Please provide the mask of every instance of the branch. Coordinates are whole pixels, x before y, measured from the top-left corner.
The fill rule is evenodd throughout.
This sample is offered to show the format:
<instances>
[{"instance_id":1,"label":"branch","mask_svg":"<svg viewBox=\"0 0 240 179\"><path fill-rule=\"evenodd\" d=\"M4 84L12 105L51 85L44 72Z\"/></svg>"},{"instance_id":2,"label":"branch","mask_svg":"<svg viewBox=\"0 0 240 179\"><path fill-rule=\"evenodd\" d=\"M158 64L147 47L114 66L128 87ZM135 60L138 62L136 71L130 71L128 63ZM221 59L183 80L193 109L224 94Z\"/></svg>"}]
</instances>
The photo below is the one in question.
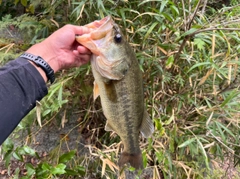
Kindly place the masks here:
<instances>
[{"instance_id":1,"label":"branch","mask_svg":"<svg viewBox=\"0 0 240 179\"><path fill-rule=\"evenodd\" d=\"M203 0L199 0L197 5L194 11L190 20L188 24L188 29L187 29L188 31L191 27L193 20L195 17L199 9L200 5L202 1Z\"/></svg>"},{"instance_id":2,"label":"branch","mask_svg":"<svg viewBox=\"0 0 240 179\"><path fill-rule=\"evenodd\" d=\"M184 0L182 0L182 7L184 18L184 30L187 31L187 21L186 17L185 8Z\"/></svg>"},{"instance_id":3,"label":"branch","mask_svg":"<svg viewBox=\"0 0 240 179\"><path fill-rule=\"evenodd\" d=\"M193 13L190 18L190 21L189 21L187 25L186 23L185 30L189 30L191 27L193 21L196 15L202 1L203 0L199 0L197 5ZM188 35L189 36L185 36L181 45L178 51L175 56L175 60L178 60L183 49L185 45L185 44L190 36Z\"/></svg>"},{"instance_id":4,"label":"branch","mask_svg":"<svg viewBox=\"0 0 240 179\"><path fill-rule=\"evenodd\" d=\"M204 2L201 13L202 15L206 12L205 11L207 4L208 0L204 0Z\"/></svg>"},{"instance_id":5,"label":"branch","mask_svg":"<svg viewBox=\"0 0 240 179\"><path fill-rule=\"evenodd\" d=\"M208 28L204 29L201 29L196 31L191 34L187 35L191 37L197 34L208 31L219 30L235 31L240 31L240 28Z\"/></svg>"}]
</instances>

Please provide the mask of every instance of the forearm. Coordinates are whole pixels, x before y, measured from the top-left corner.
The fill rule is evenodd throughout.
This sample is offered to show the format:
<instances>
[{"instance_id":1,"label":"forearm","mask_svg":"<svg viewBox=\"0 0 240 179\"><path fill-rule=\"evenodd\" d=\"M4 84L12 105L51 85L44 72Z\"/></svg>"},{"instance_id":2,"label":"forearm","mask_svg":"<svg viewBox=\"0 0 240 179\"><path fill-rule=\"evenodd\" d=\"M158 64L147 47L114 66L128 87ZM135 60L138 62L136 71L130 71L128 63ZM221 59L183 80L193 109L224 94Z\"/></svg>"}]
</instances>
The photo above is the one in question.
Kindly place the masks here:
<instances>
[{"instance_id":1,"label":"forearm","mask_svg":"<svg viewBox=\"0 0 240 179\"><path fill-rule=\"evenodd\" d=\"M22 58L18 58L18 59L10 62L6 65L0 69L0 134L1 132L0 139L0 145L10 134L19 123L23 117L27 115L30 110L34 108L36 104L36 100L41 100L47 93L47 89L44 77L44 74L40 75L42 70L32 64L27 60Z\"/></svg>"},{"instance_id":2,"label":"forearm","mask_svg":"<svg viewBox=\"0 0 240 179\"><path fill-rule=\"evenodd\" d=\"M59 71L58 62L56 59L57 58L55 53L53 52L55 51L50 48L52 47L47 47L47 44L44 40L43 42L36 44L29 48L26 52L27 53L31 54L35 56L40 56L53 70L55 72ZM30 61L30 62L38 71L46 83L49 80L42 68L38 66L34 63Z\"/></svg>"},{"instance_id":3,"label":"forearm","mask_svg":"<svg viewBox=\"0 0 240 179\"><path fill-rule=\"evenodd\" d=\"M50 48L52 47L47 45L49 45L46 40L42 42L41 42L30 47L26 52L27 53L33 54L33 55L42 57L54 71L55 73L60 70L59 64L58 64L59 62L57 58L58 58L58 56L57 52L54 52L57 50ZM44 80L46 80L46 74L40 69L42 68L38 68L38 69L41 75L43 76Z\"/></svg>"},{"instance_id":4,"label":"forearm","mask_svg":"<svg viewBox=\"0 0 240 179\"><path fill-rule=\"evenodd\" d=\"M36 104L36 100L41 100L47 93L46 81L54 82L54 78L53 74L62 69L65 69L73 67L78 67L86 63L90 60L91 52L86 48L77 43L75 39L77 34L80 35L86 33L88 33L89 29L85 27L69 25L68 24L55 32L43 41L30 47L26 52L28 55L25 54L25 59L21 58L10 62L0 69L0 145L8 137L24 116L28 114L30 110L34 108ZM42 59L38 58L39 55Z\"/></svg>"}]
</instances>

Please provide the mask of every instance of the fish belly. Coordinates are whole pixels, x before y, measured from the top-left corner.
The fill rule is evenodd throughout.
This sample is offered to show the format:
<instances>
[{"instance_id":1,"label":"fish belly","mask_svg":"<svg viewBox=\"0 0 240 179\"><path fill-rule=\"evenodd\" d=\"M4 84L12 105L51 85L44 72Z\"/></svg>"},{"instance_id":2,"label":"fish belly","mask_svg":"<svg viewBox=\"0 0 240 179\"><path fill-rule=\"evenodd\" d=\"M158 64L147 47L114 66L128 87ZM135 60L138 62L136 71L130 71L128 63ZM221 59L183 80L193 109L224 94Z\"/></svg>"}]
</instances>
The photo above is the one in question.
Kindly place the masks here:
<instances>
[{"instance_id":1,"label":"fish belly","mask_svg":"<svg viewBox=\"0 0 240 179\"><path fill-rule=\"evenodd\" d=\"M108 80L104 78L94 69L92 69L95 80L99 88L100 97L103 110L105 116L107 120L106 130L111 130L116 132L120 137L124 145L124 149L119 161L120 165L129 162L133 167L138 168L142 168L142 158L141 151L139 145L139 132L143 117L144 109L143 87L142 82L142 75L137 63L132 65L133 68L130 68L125 77L121 80ZM133 159L129 159L130 156ZM124 161L126 160L132 160L130 161Z\"/></svg>"}]
</instances>

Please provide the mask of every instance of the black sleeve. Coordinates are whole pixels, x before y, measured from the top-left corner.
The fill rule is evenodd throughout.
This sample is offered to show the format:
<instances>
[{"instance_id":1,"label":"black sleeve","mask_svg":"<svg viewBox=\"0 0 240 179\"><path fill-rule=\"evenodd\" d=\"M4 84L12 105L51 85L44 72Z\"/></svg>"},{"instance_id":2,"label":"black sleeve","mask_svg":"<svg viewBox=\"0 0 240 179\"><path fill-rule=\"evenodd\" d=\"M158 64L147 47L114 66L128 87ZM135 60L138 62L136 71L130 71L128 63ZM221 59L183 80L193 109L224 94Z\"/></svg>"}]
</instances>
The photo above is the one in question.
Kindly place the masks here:
<instances>
[{"instance_id":1,"label":"black sleeve","mask_svg":"<svg viewBox=\"0 0 240 179\"><path fill-rule=\"evenodd\" d=\"M48 92L46 84L44 80L36 68L27 60L23 58L18 58L18 59L11 61L4 66L0 68L0 146L4 141L11 133L20 122L22 118L28 114L36 105L36 100L40 101Z\"/></svg>"}]
</instances>

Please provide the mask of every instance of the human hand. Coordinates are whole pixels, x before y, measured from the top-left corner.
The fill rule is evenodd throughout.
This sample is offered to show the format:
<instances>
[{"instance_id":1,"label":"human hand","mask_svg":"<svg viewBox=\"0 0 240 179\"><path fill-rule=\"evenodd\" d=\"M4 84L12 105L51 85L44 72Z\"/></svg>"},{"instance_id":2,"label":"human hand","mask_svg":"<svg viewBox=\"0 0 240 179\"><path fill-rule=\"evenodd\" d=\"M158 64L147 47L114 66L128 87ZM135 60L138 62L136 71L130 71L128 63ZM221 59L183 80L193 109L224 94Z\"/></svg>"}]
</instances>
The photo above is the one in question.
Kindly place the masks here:
<instances>
[{"instance_id":1,"label":"human hand","mask_svg":"<svg viewBox=\"0 0 240 179\"><path fill-rule=\"evenodd\" d=\"M88 27L69 25L65 25L65 26L61 28L55 32L43 41L41 43L33 45L32 47L27 50L27 52L32 54L35 55L40 56L51 66L55 73L56 72L60 70L72 67L77 67L88 62L90 59L91 53L88 49L81 45L75 40L75 36L77 35L81 35L89 32L91 30L87 28Z\"/></svg>"}]
</instances>

